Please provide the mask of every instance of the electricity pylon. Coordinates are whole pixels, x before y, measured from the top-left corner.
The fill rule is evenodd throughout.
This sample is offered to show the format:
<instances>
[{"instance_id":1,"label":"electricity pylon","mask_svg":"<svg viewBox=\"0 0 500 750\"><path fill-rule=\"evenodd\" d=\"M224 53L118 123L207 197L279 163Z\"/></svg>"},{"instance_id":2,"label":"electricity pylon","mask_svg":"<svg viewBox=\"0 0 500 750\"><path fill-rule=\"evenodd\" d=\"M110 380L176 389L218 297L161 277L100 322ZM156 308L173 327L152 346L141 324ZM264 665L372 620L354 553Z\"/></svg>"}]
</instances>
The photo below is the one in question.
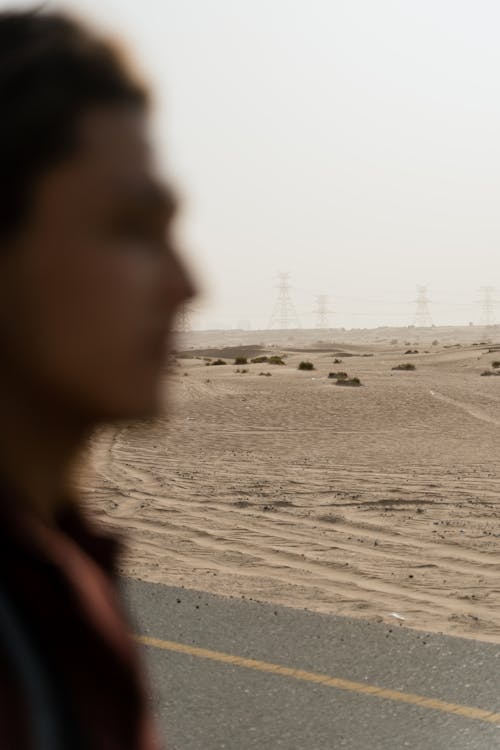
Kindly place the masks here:
<instances>
[{"instance_id":1,"label":"electricity pylon","mask_svg":"<svg viewBox=\"0 0 500 750\"><path fill-rule=\"evenodd\" d=\"M430 301L428 297L428 290L426 286L417 286L417 299L415 300L416 308L414 322L415 327L429 327L433 325L429 307Z\"/></svg>"},{"instance_id":2,"label":"electricity pylon","mask_svg":"<svg viewBox=\"0 0 500 750\"><path fill-rule=\"evenodd\" d=\"M323 329L325 328L329 328L329 323L328 316L331 311L327 309L328 297L327 295L322 294L320 295L316 295L316 308L314 312L317 316L317 328Z\"/></svg>"},{"instance_id":3,"label":"electricity pylon","mask_svg":"<svg viewBox=\"0 0 500 750\"><path fill-rule=\"evenodd\" d=\"M495 308L496 302L495 297L496 289L492 286L484 286L480 288L481 298L481 324L485 327L495 325Z\"/></svg>"},{"instance_id":4,"label":"electricity pylon","mask_svg":"<svg viewBox=\"0 0 500 750\"><path fill-rule=\"evenodd\" d=\"M283 330L294 327L300 328L299 320L291 296L291 288L289 282L289 273L278 273L279 282L277 287L278 294L272 314L269 323L269 328L278 328Z\"/></svg>"}]
</instances>

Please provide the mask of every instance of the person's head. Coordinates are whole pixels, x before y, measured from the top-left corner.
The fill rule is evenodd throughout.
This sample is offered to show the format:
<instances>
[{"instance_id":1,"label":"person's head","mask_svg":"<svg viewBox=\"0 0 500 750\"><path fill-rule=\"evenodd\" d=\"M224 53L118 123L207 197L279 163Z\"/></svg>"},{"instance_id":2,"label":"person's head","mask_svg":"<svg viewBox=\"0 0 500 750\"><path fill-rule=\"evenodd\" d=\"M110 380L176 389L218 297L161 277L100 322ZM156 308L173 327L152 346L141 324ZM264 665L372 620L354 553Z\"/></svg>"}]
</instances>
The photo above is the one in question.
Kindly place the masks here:
<instances>
[{"instance_id":1,"label":"person's head","mask_svg":"<svg viewBox=\"0 0 500 750\"><path fill-rule=\"evenodd\" d=\"M176 255L172 235L175 201L173 194L156 179L146 138L147 93L130 73L114 47L64 15L41 12L0 12L0 377L92 421L152 416L160 407L161 376L168 345L168 335L177 309L193 292L189 278Z\"/></svg>"}]
</instances>

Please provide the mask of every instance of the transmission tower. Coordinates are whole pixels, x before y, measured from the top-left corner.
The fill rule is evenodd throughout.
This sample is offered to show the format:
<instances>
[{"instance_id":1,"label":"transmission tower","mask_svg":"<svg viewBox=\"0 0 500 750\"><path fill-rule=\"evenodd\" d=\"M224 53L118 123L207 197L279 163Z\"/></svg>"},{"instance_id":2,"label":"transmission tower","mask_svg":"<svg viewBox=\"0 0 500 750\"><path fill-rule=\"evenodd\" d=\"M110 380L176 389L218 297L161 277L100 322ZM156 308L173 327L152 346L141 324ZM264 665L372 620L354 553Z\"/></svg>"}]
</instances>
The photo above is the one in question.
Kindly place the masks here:
<instances>
[{"instance_id":1,"label":"transmission tower","mask_svg":"<svg viewBox=\"0 0 500 750\"><path fill-rule=\"evenodd\" d=\"M278 294L268 327L271 328L278 328L282 330L294 327L301 328L295 308L291 298L291 290L289 282L289 273L278 273L279 282L277 287Z\"/></svg>"},{"instance_id":2,"label":"transmission tower","mask_svg":"<svg viewBox=\"0 0 500 750\"><path fill-rule=\"evenodd\" d=\"M327 295L321 294L323 295L316 295L316 308L314 312L317 316L317 328L323 329L325 328L329 328L329 323L328 316L331 311L327 309L328 298Z\"/></svg>"},{"instance_id":3,"label":"transmission tower","mask_svg":"<svg viewBox=\"0 0 500 750\"><path fill-rule=\"evenodd\" d=\"M417 286L417 299L415 300L416 308L414 323L415 327L431 327L433 324L429 308L430 301L428 297L428 290L426 286Z\"/></svg>"},{"instance_id":4,"label":"transmission tower","mask_svg":"<svg viewBox=\"0 0 500 750\"><path fill-rule=\"evenodd\" d=\"M174 327L177 332L182 333L186 333L191 331L191 309L184 303L180 308L177 315L176 322Z\"/></svg>"},{"instance_id":5,"label":"transmission tower","mask_svg":"<svg viewBox=\"0 0 500 750\"><path fill-rule=\"evenodd\" d=\"M481 324L486 327L495 325L495 307L496 303L495 296L496 291L494 287L490 286L484 286L480 288L481 298Z\"/></svg>"}]
</instances>

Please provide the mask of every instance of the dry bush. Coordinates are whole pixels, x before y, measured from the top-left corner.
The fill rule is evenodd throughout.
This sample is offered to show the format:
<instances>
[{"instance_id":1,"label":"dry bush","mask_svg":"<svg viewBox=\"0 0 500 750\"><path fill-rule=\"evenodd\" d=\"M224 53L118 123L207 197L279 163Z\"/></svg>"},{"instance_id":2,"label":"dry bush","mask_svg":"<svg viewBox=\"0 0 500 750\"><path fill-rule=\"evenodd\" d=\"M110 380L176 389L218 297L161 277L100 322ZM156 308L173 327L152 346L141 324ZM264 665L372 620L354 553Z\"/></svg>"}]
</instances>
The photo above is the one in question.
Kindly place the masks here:
<instances>
[{"instance_id":1,"label":"dry bush","mask_svg":"<svg viewBox=\"0 0 500 750\"><path fill-rule=\"evenodd\" d=\"M301 361L298 366L299 371L300 370L304 370L309 371L316 369L313 363L309 361Z\"/></svg>"},{"instance_id":2,"label":"dry bush","mask_svg":"<svg viewBox=\"0 0 500 750\"><path fill-rule=\"evenodd\" d=\"M361 381L358 377L354 377L352 378L342 379L338 379L336 383L336 385L341 386L345 386L358 387L362 385Z\"/></svg>"},{"instance_id":3,"label":"dry bush","mask_svg":"<svg viewBox=\"0 0 500 750\"><path fill-rule=\"evenodd\" d=\"M392 370L399 371L414 371L416 370L416 366L414 364L410 363L403 363L405 364L400 364L392 368Z\"/></svg>"}]
</instances>

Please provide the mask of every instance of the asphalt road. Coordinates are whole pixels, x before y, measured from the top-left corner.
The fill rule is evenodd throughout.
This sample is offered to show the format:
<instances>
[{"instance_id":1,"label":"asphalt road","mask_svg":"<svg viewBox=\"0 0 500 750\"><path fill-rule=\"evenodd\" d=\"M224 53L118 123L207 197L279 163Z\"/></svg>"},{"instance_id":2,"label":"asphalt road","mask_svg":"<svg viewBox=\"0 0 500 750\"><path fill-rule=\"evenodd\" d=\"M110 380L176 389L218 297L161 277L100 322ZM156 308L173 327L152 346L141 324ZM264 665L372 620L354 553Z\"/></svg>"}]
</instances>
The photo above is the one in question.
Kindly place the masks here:
<instances>
[{"instance_id":1,"label":"asphalt road","mask_svg":"<svg viewBox=\"0 0 500 750\"><path fill-rule=\"evenodd\" d=\"M229 599L194 591L124 579L124 592L136 631L149 645L142 646L152 685L152 700L159 728L168 750L272 750L326 750L345 748L352 750L500 750L500 645L405 630L397 621L390 625L319 614L241 599ZM372 686L386 690L377 695Z\"/></svg>"}]
</instances>

